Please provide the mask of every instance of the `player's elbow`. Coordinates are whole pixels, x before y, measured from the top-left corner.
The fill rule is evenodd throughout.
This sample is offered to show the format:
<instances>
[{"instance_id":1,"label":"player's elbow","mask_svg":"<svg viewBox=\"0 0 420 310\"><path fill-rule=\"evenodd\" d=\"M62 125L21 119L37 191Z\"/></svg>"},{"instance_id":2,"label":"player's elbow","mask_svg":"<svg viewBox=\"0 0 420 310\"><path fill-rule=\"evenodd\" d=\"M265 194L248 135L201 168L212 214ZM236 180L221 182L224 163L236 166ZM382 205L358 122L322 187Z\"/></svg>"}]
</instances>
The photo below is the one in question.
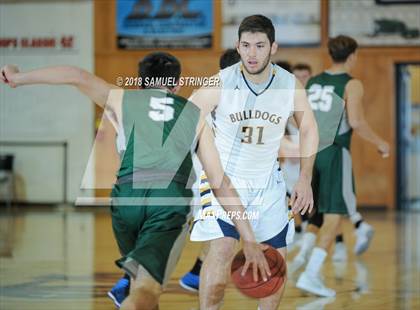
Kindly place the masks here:
<instances>
[{"instance_id":1,"label":"player's elbow","mask_svg":"<svg viewBox=\"0 0 420 310\"><path fill-rule=\"evenodd\" d=\"M361 126L361 121L357 119L349 119L349 123L350 127L354 130L358 130Z\"/></svg>"},{"instance_id":2,"label":"player's elbow","mask_svg":"<svg viewBox=\"0 0 420 310\"><path fill-rule=\"evenodd\" d=\"M233 187L233 186L229 177L224 174L220 175L211 177L208 176L208 180L213 192L216 197L221 197L226 196L226 191L231 188Z\"/></svg>"},{"instance_id":3,"label":"player's elbow","mask_svg":"<svg viewBox=\"0 0 420 310\"><path fill-rule=\"evenodd\" d=\"M206 172L206 176L212 190L216 196L219 192L219 190L223 188L225 181L225 175L224 177L223 173L219 172L214 173L213 171L209 170L205 170Z\"/></svg>"},{"instance_id":4,"label":"player's elbow","mask_svg":"<svg viewBox=\"0 0 420 310\"><path fill-rule=\"evenodd\" d=\"M86 71L80 68L76 67L69 67L69 79L70 79L69 83L77 87L80 87L84 85L88 85L89 83L90 78L90 74Z\"/></svg>"}]
</instances>

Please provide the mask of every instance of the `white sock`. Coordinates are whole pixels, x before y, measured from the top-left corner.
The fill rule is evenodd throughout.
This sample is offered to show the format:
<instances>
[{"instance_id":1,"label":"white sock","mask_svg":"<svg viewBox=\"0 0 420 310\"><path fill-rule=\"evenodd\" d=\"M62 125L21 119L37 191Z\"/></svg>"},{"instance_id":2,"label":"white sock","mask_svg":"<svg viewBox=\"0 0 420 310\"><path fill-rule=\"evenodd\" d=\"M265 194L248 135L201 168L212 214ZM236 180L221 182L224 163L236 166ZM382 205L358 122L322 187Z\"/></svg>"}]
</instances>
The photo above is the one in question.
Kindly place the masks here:
<instances>
[{"instance_id":1,"label":"white sock","mask_svg":"<svg viewBox=\"0 0 420 310\"><path fill-rule=\"evenodd\" d=\"M316 246L313 250L307 265L305 269L305 273L306 271L312 275L318 275L321 269L327 255L327 253L324 249L317 247Z\"/></svg>"},{"instance_id":2,"label":"white sock","mask_svg":"<svg viewBox=\"0 0 420 310\"><path fill-rule=\"evenodd\" d=\"M302 238L302 245L298 254L296 255L299 256L300 256L306 259L309 255L311 251L315 245L316 239L316 235L313 233L309 232L305 232Z\"/></svg>"},{"instance_id":3,"label":"white sock","mask_svg":"<svg viewBox=\"0 0 420 310\"><path fill-rule=\"evenodd\" d=\"M360 213L356 211L355 213L350 215L350 219L353 224L355 224L359 221L363 219L361 214Z\"/></svg>"}]
</instances>

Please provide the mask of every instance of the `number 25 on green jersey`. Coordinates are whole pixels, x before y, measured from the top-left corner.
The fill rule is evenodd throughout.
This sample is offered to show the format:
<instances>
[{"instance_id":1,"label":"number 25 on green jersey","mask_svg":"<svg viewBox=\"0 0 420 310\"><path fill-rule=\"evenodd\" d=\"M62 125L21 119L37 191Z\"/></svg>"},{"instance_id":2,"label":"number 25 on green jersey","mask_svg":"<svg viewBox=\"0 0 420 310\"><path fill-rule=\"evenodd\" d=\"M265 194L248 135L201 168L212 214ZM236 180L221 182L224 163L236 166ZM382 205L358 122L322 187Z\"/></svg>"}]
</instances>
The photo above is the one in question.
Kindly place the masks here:
<instances>
[{"instance_id":1,"label":"number 25 on green jersey","mask_svg":"<svg viewBox=\"0 0 420 310\"><path fill-rule=\"evenodd\" d=\"M312 110L317 111L326 112L330 111L332 106L333 100L334 90L334 86L328 85L323 86L319 84L313 84L308 90L308 100L311 106Z\"/></svg>"}]
</instances>

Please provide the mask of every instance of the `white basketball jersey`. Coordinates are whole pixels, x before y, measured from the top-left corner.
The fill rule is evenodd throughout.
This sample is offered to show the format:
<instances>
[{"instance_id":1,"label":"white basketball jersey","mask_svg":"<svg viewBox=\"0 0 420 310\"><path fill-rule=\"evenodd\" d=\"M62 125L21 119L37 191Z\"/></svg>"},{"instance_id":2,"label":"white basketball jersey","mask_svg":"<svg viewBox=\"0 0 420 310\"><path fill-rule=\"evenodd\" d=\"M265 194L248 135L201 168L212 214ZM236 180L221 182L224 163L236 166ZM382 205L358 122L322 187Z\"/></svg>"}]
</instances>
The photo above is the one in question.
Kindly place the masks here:
<instances>
[{"instance_id":1,"label":"white basketball jersey","mask_svg":"<svg viewBox=\"0 0 420 310\"><path fill-rule=\"evenodd\" d=\"M241 65L239 63L220 71L220 77L222 88L221 99L213 115L213 123L215 134L215 142L221 158L222 163L228 175L243 178L267 178L274 169L278 168L277 158L280 145L280 141L283 136L287 120L293 112L294 104L295 76L276 65L271 65L271 72L268 80L260 84L254 84L250 81L245 80L245 76L241 73Z\"/></svg>"}]
</instances>

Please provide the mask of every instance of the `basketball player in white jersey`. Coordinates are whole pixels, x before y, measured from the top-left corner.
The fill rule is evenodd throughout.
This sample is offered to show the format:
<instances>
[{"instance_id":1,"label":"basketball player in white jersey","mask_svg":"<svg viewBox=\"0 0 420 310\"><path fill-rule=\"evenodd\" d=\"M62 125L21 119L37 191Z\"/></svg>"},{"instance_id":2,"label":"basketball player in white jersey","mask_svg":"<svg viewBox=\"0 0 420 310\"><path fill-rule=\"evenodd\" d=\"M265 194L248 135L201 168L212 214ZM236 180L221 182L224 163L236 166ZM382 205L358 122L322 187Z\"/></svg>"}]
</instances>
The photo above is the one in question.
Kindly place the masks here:
<instances>
[{"instance_id":1,"label":"basketball player in white jersey","mask_svg":"<svg viewBox=\"0 0 420 310\"><path fill-rule=\"evenodd\" d=\"M313 204L311 183L314 155L318 145L318 137L317 126L303 88L293 75L270 62L270 58L277 50L272 22L263 15L254 15L244 19L239 27L237 49L242 61L219 72L220 86L216 88L202 88L192 96L192 100L204 110L213 111L213 122L216 146L219 152L222 164L231 179L250 215L257 214L256 218L250 219L257 241L271 245L285 257L287 243L293 235L293 222L289 223L285 185L277 160L280 143L288 118L292 115L299 125L300 135L301 165L300 175L292 194L292 213L311 211ZM210 248L203 265L200 275L200 309L220 309L231 264L239 237L229 215L222 213L218 202L209 191L209 202L204 204L200 216L196 217L191 235L193 241L210 241ZM284 285L278 292L259 301L259 308L264 310L277 309L284 289Z\"/></svg>"},{"instance_id":2,"label":"basketball player in white jersey","mask_svg":"<svg viewBox=\"0 0 420 310\"><path fill-rule=\"evenodd\" d=\"M180 278L179 282L180 286L189 291L198 292L199 286L199 277L201 269L202 264L206 255L208 251L209 246L208 242L204 242L201 247L201 249L192 268ZM206 191L211 187L206 180L201 180L199 177L196 182L193 186L194 196L193 205L196 209L201 207L201 199L206 200ZM240 60L240 56L237 51L238 50L232 48L224 51L219 60L219 68L224 69L239 62ZM193 156L194 170L196 171L196 175L200 176L202 170L202 166L197 156Z\"/></svg>"}]
</instances>

